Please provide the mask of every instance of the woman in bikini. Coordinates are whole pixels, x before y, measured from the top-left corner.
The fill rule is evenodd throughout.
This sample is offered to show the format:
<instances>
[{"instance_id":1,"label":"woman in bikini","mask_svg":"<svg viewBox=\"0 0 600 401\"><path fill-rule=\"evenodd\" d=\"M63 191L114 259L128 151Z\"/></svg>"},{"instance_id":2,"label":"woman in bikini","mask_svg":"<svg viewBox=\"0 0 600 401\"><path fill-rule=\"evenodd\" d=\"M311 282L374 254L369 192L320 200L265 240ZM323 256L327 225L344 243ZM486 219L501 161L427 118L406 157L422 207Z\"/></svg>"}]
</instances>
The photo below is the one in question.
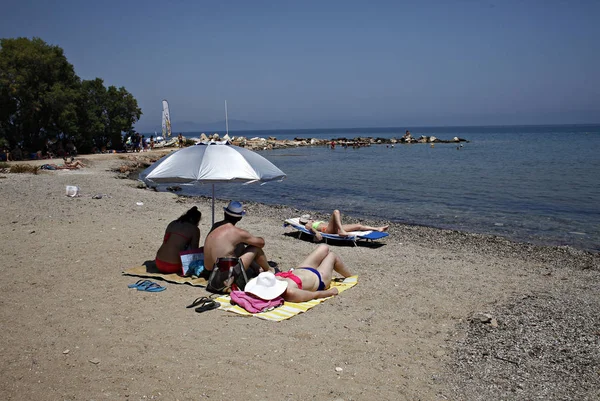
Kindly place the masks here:
<instances>
[{"instance_id":1,"label":"woman in bikini","mask_svg":"<svg viewBox=\"0 0 600 401\"><path fill-rule=\"evenodd\" d=\"M77 160L73 161L73 159L69 162L66 158L67 157L63 158L64 162L64 165L50 164L44 164L40 166L40 169L45 170L74 170L85 167L87 166Z\"/></svg>"},{"instance_id":2,"label":"woman in bikini","mask_svg":"<svg viewBox=\"0 0 600 401\"><path fill-rule=\"evenodd\" d=\"M199 249L200 231L198 226L201 219L201 213L195 205L176 220L171 222L167 227L164 236L163 243L157 252L155 260L156 265L159 271L163 273L177 273L182 274L182 265L180 257L180 252L188 249Z\"/></svg>"},{"instance_id":3,"label":"woman in bikini","mask_svg":"<svg viewBox=\"0 0 600 401\"><path fill-rule=\"evenodd\" d=\"M315 240L321 241L322 237L320 233L335 234L342 236L348 236L351 231L377 231L382 232L387 231L389 226L376 227L359 224L342 224L341 219L341 214L339 210L334 210L328 222L312 220L308 214L301 217L299 222L304 225L306 229L312 232L315 236Z\"/></svg>"},{"instance_id":4,"label":"woman in bikini","mask_svg":"<svg viewBox=\"0 0 600 401\"><path fill-rule=\"evenodd\" d=\"M275 273L275 277L279 280L287 281L287 287L282 295L285 300L291 302L302 302L314 299L329 297L338 293L337 288L330 288L330 284L332 280L333 270L345 278L352 275L338 255L331 252L327 245L319 245L297 268L286 272Z\"/></svg>"}]
</instances>

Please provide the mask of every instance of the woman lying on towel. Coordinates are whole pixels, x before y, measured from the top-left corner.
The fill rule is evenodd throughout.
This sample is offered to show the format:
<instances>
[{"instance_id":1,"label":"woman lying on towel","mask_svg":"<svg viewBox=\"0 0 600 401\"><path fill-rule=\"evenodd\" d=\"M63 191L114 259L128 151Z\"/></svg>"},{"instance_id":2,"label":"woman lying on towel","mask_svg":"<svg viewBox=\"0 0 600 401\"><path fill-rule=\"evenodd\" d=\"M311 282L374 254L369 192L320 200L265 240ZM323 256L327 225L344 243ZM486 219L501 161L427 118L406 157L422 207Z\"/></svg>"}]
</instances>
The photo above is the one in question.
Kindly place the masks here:
<instances>
[{"instance_id":1,"label":"woman lying on towel","mask_svg":"<svg viewBox=\"0 0 600 401\"><path fill-rule=\"evenodd\" d=\"M342 224L341 219L341 214L339 210L334 210L328 222L321 221L317 221L310 219L310 215L304 215L300 217L299 222L304 225L305 228L313 233L316 241L321 241L322 237L320 233L335 234L342 236L348 236L351 231L377 231L382 232L387 231L389 226L373 227L360 224Z\"/></svg>"},{"instance_id":2,"label":"woman lying on towel","mask_svg":"<svg viewBox=\"0 0 600 401\"><path fill-rule=\"evenodd\" d=\"M69 162L65 157L64 159L64 163L63 165L51 164L44 164L40 166L40 169L45 170L74 170L85 167L87 166L77 160Z\"/></svg>"},{"instance_id":3,"label":"woman lying on towel","mask_svg":"<svg viewBox=\"0 0 600 401\"><path fill-rule=\"evenodd\" d=\"M176 220L169 223L166 229L163 242L156 254L155 262L158 270L164 273L182 273L182 264L180 256L180 252L185 250L198 249L200 238L200 230L198 226L201 219L201 213L195 205Z\"/></svg>"},{"instance_id":4,"label":"woman lying on towel","mask_svg":"<svg viewBox=\"0 0 600 401\"><path fill-rule=\"evenodd\" d=\"M285 272L276 273L274 276L272 272L263 272L247 283L244 291L265 300L272 300L281 295L286 302L302 302L332 296L338 294L338 288L330 288L332 277L334 271L346 278L352 275L338 255L332 253L327 245L319 245L301 264L298 268Z\"/></svg>"}]
</instances>

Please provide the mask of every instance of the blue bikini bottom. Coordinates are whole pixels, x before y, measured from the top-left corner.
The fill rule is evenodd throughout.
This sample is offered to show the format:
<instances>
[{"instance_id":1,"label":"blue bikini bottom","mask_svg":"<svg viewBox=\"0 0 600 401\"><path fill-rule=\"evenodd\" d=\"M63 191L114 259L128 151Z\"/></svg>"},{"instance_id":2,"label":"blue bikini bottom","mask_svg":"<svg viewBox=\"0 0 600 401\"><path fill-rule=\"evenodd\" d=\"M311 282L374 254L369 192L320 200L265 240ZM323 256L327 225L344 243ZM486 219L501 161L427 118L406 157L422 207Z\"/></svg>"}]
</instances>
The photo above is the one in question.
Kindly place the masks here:
<instances>
[{"instance_id":1,"label":"blue bikini bottom","mask_svg":"<svg viewBox=\"0 0 600 401\"><path fill-rule=\"evenodd\" d=\"M325 285L323 281L322 280L321 275L319 271L313 268L309 267L303 267L299 269L303 269L308 270L310 271L317 275L319 282L319 286L317 290L317 291L321 291L325 290Z\"/></svg>"}]
</instances>

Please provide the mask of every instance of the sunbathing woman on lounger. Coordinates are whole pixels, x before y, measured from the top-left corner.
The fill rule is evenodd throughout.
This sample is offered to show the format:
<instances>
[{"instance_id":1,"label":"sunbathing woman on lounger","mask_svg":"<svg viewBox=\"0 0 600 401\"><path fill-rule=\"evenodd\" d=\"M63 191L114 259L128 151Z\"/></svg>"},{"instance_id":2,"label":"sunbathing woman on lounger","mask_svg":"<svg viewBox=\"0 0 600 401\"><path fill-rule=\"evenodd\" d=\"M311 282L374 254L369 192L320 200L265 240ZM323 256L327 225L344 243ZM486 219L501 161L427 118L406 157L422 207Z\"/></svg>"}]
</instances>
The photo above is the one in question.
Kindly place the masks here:
<instances>
[{"instance_id":1,"label":"sunbathing woman on lounger","mask_svg":"<svg viewBox=\"0 0 600 401\"><path fill-rule=\"evenodd\" d=\"M162 244L157 252L155 260L156 265L159 271L163 273L182 273L182 265L180 257L180 252L188 249L199 249L200 231L198 226L201 219L201 213L195 205L176 220L172 222L167 226Z\"/></svg>"},{"instance_id":2,"label":"sunbathing woman on lounger","mask_svg":"<svg viewBox=\"0 0 600 401\"><path fill-rule=\"evenodd\" d=\"M341 236L349 236L348 232L357 231L371 231L386 232L389 226L373 227L360 224L342 224L341 219L341 214L339 210L334 210L330 218L329 222L311 220L309 215L305 215L300 218L299 222L304 225L306 229L312 232L315 236L315 240L320 241L322 240L321 232L329 234L337 234Z\"/></svg>"},{"instance_id":3,"label":"sunbathing woman on lounger","mask_svg":"<svg viewBox=\"0 0 600 401\"><path fill-rule=\"evenodd\" d=\"M271 300L281 295L287 302L302 302L336 295L338 291L336 287L330 288L333 272L335 271L344 277L350 277L351 274L339 256L330 251L328 245L319 245L297 268L286 272L275 273L267 272L260 273L259 276L249 281L244 290L245 291L266 300Z\"/></svg>"}]
</instances>

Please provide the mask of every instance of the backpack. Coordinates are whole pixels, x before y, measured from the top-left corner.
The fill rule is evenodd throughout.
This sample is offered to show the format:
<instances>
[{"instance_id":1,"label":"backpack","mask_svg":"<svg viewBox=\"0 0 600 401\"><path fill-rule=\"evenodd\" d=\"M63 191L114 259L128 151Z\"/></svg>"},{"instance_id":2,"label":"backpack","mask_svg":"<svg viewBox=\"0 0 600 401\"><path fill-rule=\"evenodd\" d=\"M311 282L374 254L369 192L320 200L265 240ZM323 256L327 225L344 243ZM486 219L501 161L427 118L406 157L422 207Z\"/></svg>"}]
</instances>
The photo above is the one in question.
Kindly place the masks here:
<instances>
[{"instance_id":1,"label":"backpack","mask_svg":"<svg viewBox=\"0 0 600 401\"><path fill-rule=\"evenodd\" d=\"M206 288L209 292L220 294L228 294L234 290L239 290L243 291L248 281L246 271L241 260L237 258L218 258L208 280Z\"/></svg>"}]
</instances>

